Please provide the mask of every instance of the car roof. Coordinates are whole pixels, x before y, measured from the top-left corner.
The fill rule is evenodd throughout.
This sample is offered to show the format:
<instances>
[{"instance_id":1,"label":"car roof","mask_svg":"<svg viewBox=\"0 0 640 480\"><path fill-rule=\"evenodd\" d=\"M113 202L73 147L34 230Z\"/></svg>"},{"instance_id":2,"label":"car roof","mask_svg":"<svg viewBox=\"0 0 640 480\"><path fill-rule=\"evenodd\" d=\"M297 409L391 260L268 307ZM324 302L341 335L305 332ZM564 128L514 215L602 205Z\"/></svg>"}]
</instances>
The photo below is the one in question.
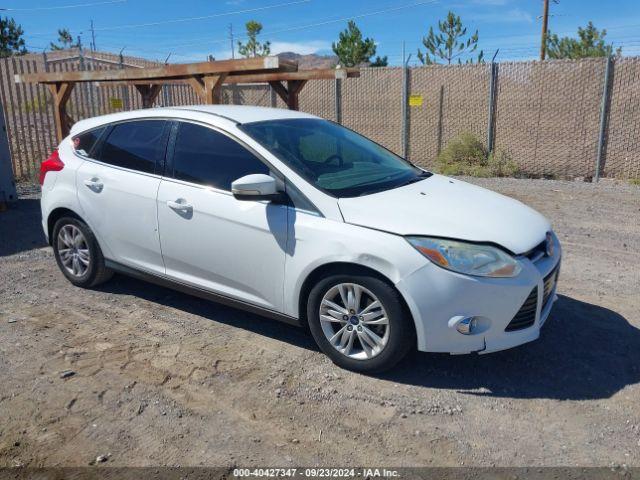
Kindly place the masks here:
<instances>
[{"instance_id":1,"label":"car roof","mask_svg":"<svg viewBox=\"0 0 640 480\"><path fill-rule=\"evenodd\" d=\"M163 107L135 110L93 117L76 122L71 129L72 133L80 132L109 123L140 118L165 117L186 118L197 118L202 119L202 114L207 114L219 119L223 119L238 124L270 120L297 118L319 118L306 113L291 110L265 107L230 105L192 105L194 106Z\"/></svg>"}]
</instances>

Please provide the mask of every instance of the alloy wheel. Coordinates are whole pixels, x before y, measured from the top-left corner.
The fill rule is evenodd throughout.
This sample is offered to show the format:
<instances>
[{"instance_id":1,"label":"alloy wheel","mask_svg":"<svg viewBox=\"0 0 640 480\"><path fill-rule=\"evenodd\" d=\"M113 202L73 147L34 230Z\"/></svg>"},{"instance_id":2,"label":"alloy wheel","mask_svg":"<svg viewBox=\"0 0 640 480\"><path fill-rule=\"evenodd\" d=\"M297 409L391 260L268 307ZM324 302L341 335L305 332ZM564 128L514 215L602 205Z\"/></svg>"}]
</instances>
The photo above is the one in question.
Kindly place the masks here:
<instances>
[{"instance_id":1,"label":"alloy wheel","mask_svg":"<svg viewBox=\"0 0 640 480\"><path fill-rule=\"evenodd\" d=\"M57 240L57 248L60 259L66 271L75 277L81 277L86 274L90 264L90 255L88 243L82 231L76 226L72 224L68 224L59 229Z\"/></svg>"},{"instance_id":2,"label":"alloy wheel","mask_svg":"<svg viewBox=\"0 0 640 480\"><path fill-rule=\"evenodd\" d=\"M326 292L320 303L320 322L324 335L333 348L349 358L364 360L372 358L381 353L387 344L389 336L389 320L386 312L382 304L374 294L363 286L353 283L342 283L334 286Z\"/></svg>"}]
</instances>

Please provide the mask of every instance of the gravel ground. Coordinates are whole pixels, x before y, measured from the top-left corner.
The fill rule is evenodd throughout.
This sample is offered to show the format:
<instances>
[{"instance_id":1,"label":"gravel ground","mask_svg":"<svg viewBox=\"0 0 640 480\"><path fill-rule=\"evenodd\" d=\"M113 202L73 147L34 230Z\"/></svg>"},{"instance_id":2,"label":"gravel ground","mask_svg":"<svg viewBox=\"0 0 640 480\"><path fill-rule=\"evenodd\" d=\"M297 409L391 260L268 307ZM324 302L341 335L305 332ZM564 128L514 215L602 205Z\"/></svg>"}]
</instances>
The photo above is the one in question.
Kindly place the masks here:
<instances>
[{"instance_id":1,"label":"gravel ground","mask_svg":"<svg viewBox=\"0 0 640 480\"><path fill-rule=\"evenodd\" d=\"M565 251L557 304L539 340L516 349L479 357L414 353L390 373L373 378L340 370L319 353L308 335L297 328L120 276L93 292L74 288L62 277L40 231L38 195L23 188L21 200L0 219L0 466L84 466L98 461L110 465L360 466L365 465L422 466L640 465L640 188L623 184L497 179L471 181L520 199L552 219Z\"/></svg>"}]
</instances>

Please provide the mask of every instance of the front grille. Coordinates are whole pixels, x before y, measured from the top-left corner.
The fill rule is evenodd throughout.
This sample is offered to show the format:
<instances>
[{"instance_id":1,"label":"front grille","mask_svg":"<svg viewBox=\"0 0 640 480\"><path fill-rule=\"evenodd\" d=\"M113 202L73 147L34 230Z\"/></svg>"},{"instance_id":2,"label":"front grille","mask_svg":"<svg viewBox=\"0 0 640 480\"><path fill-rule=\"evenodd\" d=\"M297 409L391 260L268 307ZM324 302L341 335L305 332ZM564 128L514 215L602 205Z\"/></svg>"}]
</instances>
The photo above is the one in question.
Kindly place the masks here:
<instances>
[{"instance_id":1,"label":"front grille","mask_svg":"<svg viewBox=\"0 0 640 480\"><path fill-rule=\"evenodd\" d=\"M538 289L536 285L514 317L504 330L507 331L513 331L527 328L533 325L535 321L537 305Z\"/></svg>"},{"instance_id":2,"label":"front grille","mask_svg":"<svg viewBox=\"0 0 640 480\"><path fill-rule=\"evenodd\" d=\"M544 287L542 303L544 309L545 305L546 306L549 299L555 287L557 280L559 269L559 264L544 278Z\"/></svg>"}]
</instances>

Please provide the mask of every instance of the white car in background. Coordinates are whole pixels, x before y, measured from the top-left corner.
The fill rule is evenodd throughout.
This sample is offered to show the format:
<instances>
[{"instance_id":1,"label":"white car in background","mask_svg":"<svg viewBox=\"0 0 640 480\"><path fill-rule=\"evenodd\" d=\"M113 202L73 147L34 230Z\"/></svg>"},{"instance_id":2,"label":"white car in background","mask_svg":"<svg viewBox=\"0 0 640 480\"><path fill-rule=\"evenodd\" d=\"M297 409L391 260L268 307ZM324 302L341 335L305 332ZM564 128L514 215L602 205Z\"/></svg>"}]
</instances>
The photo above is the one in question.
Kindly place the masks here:
<instances>
[{"instance_id":1,"label":"white car in background","mask_svg":"<svg viewBox=\"0 0 640 480\"><path fill-rule=\"evenodd\" d=\"M337 124L301 112L257 107L202 106L131 111L79 121L41 169L43 227L62 273L77 287L94 287L118 271L295 324L307 325L321 350L341 367L369 373L392 367L413 347L426 352L485 353L510 348L536 339L553 305L561 254L559 242L546 218L517 201L455 179L426 172L364 137Z\"/></svg>"}]
</instances>

